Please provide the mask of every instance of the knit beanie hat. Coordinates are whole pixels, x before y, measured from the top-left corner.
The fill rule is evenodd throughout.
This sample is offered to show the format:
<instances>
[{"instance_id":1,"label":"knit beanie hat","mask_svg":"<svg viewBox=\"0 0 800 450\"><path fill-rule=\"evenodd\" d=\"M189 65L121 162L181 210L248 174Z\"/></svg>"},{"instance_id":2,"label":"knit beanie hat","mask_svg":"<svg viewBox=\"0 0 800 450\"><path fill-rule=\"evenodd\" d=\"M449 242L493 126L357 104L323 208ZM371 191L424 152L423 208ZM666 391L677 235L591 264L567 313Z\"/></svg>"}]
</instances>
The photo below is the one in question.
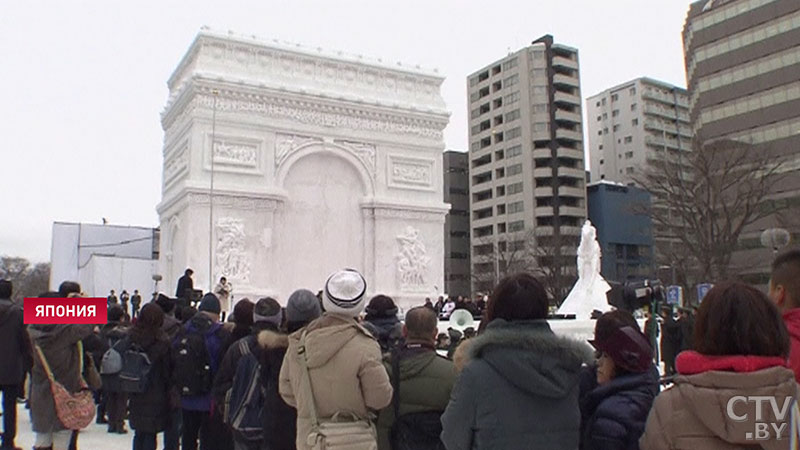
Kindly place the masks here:
<instances>
[{"instance_id":1,"label":"knit beanie hat","mask_svg":"<svg viewBox=\"0 0 800 450\"><path fill-rule=\"evenodd\" d=\"M365 310L367 314L367 318L373 318L396 317L398 309L391 297L384 295L375 295L369 302Z\"/></svg>"},{"instance_id":2,"label":"knit beanie hat","mask_svg":"<svg viewBox=\"0 0 800 450\"><path fill-rule=\"evenodd\" d=\"M287 302L286 311L287 322L299 322L308 323L319 317L322 313L319 300L311 291L304 289L299 289L292 293Z\"/></svg>"},{"instance_id":3,"label":"knit beanie hat","mask_svg":"<svg viewBox=\"0 0 800 450\"><path fill-rule=\"evenodd\" d=\"M254 304L249 299L245 298L240 300L235 304L232 315L234 323L244 326L251 326L253 323L253 318Z\"/></svg>"},{"instance_id":4,"label":"knit beanie hat","mask_svg":"<svg viewBox=\"0 0 800 450\"><path fill-rule=\"evenodd\" d=\"M198 311L211 312L209 313L219 314L221 311L221 306L219 301L216 295L212 293L208 293L203 296L201 301L198 307Z\"/></svg>"},{"instance_id":5,"label":"knit beanie hat","mask_svg":"<svg viewBox=\"0 0 800 450\"><path fill-rule=\"evenodd\" d=\"M333 313L355 318L361 313L364 307L364 299L366 291L366 282L362 275L357 271L352 269L344 269L333 273L326 282L323 297L323 306L327 312Z\"/></svg>"},{"instance_id":6,"label":"knit beanie hat","mask_svg":"<svg viewBox=\"0 0 800 450\"><path fill-rule=\"evenodd\" d=\"M270 297L265 297L258 300L253 311L252 318L254 322L267 322L279 327L282 321L282 310L280 304L274 299Z\"/></svg>"}]
</instances>

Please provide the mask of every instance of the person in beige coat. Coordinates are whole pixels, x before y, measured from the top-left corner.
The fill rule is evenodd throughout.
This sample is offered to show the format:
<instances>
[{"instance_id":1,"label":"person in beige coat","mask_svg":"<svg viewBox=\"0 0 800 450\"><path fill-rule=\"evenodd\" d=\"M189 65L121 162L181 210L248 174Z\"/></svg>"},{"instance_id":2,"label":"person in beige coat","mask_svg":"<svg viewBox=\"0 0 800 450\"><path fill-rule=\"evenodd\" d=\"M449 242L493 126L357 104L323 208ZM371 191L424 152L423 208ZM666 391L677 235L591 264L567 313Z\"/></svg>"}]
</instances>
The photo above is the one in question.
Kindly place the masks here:
<instances>
[{"instance_id":1,"label":"person in beige coat","mask_svg":"<svg viewBox=\"0 0 800 450\"><path fill-rule=\"evenodd\" d=\"M326 283L323 299L325 313L306 327L306 350L313 396L320 421L337 413L351 413L363 419L374 417L374 412L387 406L391 402L393 390L387 373L382 363L381 351L377 342L368 331L355 320L363 309L366 283L358 271L344 270L332 274ZM307 438L311 430L311 415L308 406L313 397L302 386L302 367L299 361L298 350L303 329L289 335L289 345L280 371L279 392L285 402L297 409L297 450L308 449Z\"/></svg>"},{"instance_id":2,"label":"person in beige coat","mask_svg":"<svg viewBox=\"0 0 800 450\"><path fill-rule=\"evenodd\" d=\"M694 331L694 351L681 352L676 361L678 375L673 386L660 394L655 400L639 443L642 450L722 450L747 448L773 450L790 450L792 422L797 414L794 403L799 395L793 372L786 366L789 353L789 336L777 310L763 293L743 283L728 283L715 286L704 299L697 316ZM767 400L762 402L755 401L754 396Z\"/></svg>"}]
</instances>

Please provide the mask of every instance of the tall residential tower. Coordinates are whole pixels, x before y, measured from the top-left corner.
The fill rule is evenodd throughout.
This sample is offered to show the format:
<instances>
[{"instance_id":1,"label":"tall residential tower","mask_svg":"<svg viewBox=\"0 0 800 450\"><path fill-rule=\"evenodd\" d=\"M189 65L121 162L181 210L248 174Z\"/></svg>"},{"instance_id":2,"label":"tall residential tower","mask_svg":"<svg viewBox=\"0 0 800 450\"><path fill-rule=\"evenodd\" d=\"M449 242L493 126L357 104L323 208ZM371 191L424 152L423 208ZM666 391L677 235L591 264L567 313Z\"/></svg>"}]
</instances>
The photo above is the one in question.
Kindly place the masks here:
<instances>
[{"instance_id":1,"label":"tall residential tower","mask_svg":"<svg viewBox=\"0 0 800 450\"><path fill-rule=\"evenodd\" d=\"M574 250L578 244L581 226L586 217L584 159L578 53L577 49L554 43L552 36L546 35L529 45L485 66L468 76L470 165L470 220L471 230L473 291L488 293L513 262L514 254L532 249L556 249L553 253L545 250L547 265L574 267Z\"/></svg>"}]
</instances>

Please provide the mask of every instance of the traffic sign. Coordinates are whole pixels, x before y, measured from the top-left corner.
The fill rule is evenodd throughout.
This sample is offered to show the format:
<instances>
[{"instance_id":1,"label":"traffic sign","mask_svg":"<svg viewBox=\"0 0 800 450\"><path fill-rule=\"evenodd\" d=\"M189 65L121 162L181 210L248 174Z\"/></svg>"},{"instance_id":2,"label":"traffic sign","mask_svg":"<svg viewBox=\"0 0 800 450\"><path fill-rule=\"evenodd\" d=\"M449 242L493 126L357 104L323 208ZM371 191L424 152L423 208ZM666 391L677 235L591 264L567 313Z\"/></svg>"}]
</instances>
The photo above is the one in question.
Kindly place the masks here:
<instances>
[{"instance_id":1,"label":"traffic sign","mask_svg":"<svg viewBox=\"0 0 800 450\"><path fill-rule=\"evenodd\" d=\"M683 304L683 291L681 286L673 285L667 287L666 300L669 305L675 305L679 306Z\"/></svg>"},{"instance_id":2,"label":"traffic sign","mask_svg":"<svg viewBox=\"0 0 800 450\"><path fill-rule=\"evenodd\" d=\"M697 285L697 290L698 304L702 302L703 299L710 289L713 288L713 284L709 283L702 283Z\"/></svg>"}]
</instances>

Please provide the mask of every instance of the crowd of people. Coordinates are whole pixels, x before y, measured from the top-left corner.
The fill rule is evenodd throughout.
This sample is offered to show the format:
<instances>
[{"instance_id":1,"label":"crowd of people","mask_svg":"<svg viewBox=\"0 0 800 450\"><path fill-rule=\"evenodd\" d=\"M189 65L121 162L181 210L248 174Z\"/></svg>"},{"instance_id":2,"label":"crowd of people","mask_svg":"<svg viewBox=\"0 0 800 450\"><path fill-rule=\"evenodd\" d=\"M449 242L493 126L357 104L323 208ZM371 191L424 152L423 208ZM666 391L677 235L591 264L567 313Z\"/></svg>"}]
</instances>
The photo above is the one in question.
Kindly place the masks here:
<instances>
[{"instance_id":1,"label":"crowd of people","mask_svg":"<svg viewBox=\"0 0 800 450\"><path fill-rule=\"evenodd\" d=\"M253 450L312 449L582 449L797 449L800 362L800 251L794 250L775 258L768 295L742 282L720 282L708 292L693 319L687 346L675 356L673 384L662 391L653 342L639 325L630 311L612 310L596 319L593 339L588 342L554 334L547 322L549 299L540 281L524 272L503 278L485 303L481 326L448 348L449 358L439 356L438 310L432 303L410 309L401 322L394 299L380 294L366 301L367 283L359 272L341 269L329 277L320 296L303 289L293 292L284 308L273 298L237 301L228 323L220 321L221 303L214 293L205 294L194 309L164 295L144 305L137 317L129 319L120 305L110 306L106 325L23 325L21 308L10 301L12 285L0 280L0 340L8 351L0 353L0 383L3 393L3 449L15 449L16 397L22 397L25 375L30 372L29 403L36 449L64 450L77 447L79 435L60 405L64 395L78 396L90 389L95 392L98 422L107 422L109 433L127 433L125 421L133 430L133 449L155 449L159 433L165 449ZM49 297L80 296L80 285L67 281ZM661 334L672 331L671 314L662 313Z\"/></svg>"},{"instance_id":2,"label":"crowd of people","mask_svg":"<svg viewBox=\"0 0 800 450\"><path fill-rule=\"evenodd\" d=\"M124 314L128 315L128 319L135 318L139 313L142 303L142 298L137 288L135 289L132 297L124 288L122 291L118 299L114 289L111 289L109 294L107 297L107 307L110 308L115 305L120 305ZM130 304L130 313L128 313L129 309L129 302Z\"/></svg>"}]
</instances>

